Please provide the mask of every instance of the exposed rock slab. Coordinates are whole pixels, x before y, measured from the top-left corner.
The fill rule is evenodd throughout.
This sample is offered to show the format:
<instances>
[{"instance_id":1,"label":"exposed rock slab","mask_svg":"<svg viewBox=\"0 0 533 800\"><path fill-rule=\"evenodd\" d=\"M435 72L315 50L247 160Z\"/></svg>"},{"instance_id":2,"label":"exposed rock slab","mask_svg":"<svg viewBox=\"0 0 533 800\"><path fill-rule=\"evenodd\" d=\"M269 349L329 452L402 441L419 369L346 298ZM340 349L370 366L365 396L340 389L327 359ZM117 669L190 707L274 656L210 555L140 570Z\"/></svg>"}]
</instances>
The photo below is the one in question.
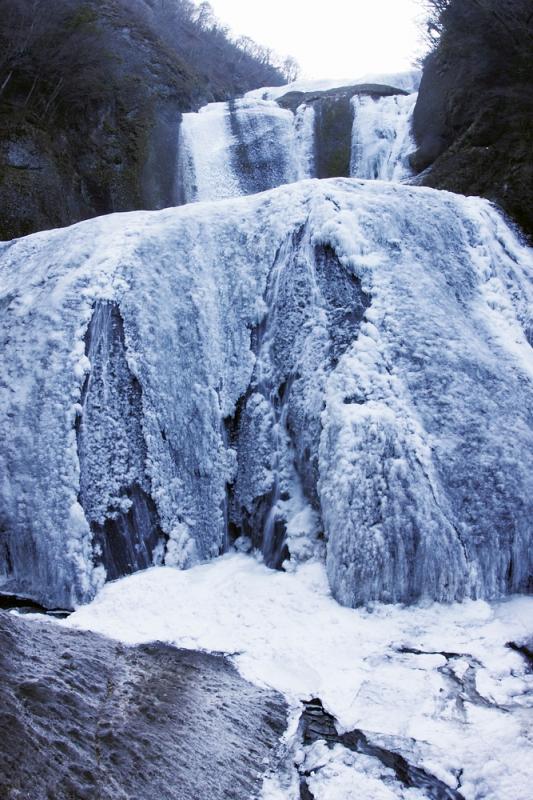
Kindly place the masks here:
<instances>
[{"instance_id":1,"label":"exposed rock slab","mask_svg":"<svg viewBox=\"0 0 533 800\"><path fill-rule=\"evenodd\" d=\"M54 623L29 620L0 612L0 796L6 800L151 800L178 800L257 797L263 773L275 762L279 739L286 725L286 709L281 696L246 683L223 656L180 650L160 643L130 648L95 634L62 629Z\"/></svg>"}]
</instances>

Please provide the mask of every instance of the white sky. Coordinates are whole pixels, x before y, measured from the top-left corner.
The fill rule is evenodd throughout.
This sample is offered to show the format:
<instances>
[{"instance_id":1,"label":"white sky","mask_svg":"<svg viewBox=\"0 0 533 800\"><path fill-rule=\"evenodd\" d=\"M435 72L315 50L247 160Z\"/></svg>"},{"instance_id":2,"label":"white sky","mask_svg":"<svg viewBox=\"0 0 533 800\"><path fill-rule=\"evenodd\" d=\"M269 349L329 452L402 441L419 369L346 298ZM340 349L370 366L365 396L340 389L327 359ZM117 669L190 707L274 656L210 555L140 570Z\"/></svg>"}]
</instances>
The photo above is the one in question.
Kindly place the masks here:
<instances>
[{"instance_id":1,"label":"white sky","mask_svg":"<svg viewBox=\"0 0 533 800\"><path fill-rule=\"evenodd\" d=\"M219 0L209 0L217 17L237 35L244 34L284 55L294 55L301 67L303 78L342 78L356 77L367 72L395 72L409 69L421 49L417 21L423 16L422 0L220 0Z\"/></svg>"}]
</instances>

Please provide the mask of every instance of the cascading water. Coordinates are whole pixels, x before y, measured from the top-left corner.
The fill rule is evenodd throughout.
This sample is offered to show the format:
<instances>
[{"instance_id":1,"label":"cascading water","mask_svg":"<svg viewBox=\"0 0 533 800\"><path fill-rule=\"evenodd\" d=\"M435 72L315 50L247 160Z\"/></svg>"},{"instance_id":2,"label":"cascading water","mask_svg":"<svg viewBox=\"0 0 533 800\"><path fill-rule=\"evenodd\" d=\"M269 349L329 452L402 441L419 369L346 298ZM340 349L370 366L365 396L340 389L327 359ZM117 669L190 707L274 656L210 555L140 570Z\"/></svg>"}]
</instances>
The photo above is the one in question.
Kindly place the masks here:
<instances>
[{"instance_id":1,"label":"cascading water","mask_svg":"<svg viewBox=\"0 0 533 800\"><path fill-rule=\"evenodd\" d=\"M304 105L294 114L289 110L280 108L276 102L243 98L227 103L209 104L198 112L184 115L181 123L178 146L178 165L175 195L177 203L215 200L255 193L313 176L313 108Z\"/></svg>"},{"instance_id":2,"label":"cascading water","mask_svg":"<svg viewBox=\"0 0 533 800\"><path fill-rule=\"evenodd\" d=\"M378 180L399 182L411 176L411 172L408 162L408 155L415 147L411 134L411 122L417 94L375 98L363 95L356 95L352 100L354 115L352 134L352 148L350 170L351 177L373 180Z\"/></svg>"},{"instance_id":3,"label":"cascading water","mask_svg":"<svg viewBox=\"0 0 533 800\"><path fill-rule=\"evenodd\" d=\"M206 106L197 113L184 114L181 122L178 146L178 169L176 193L176 200L183 203L223 199L240 195L241 193L238 177L234 172L230 155L234 140L231 129L228 103L214 103Z\"/></svg>"},{"instance_id":4,"label":"cascading water","mask_svg":"<svg viewBox=\"0 0 533 800\"><path fill-rule=\"evenodd\" d=\"M400 94L381 97L365 94L355 94L352 100L352 112L339 116L345 97L337 108L335 94L331 98L315 97L297 105L294 111L280 107L276 101L247 97L226 103L209 104L198 112L184 115L180 126L175 200L177 204L249 195L307 178L341 175L390 181L402 181L411 175L407 158L414 145L411 136L411 120L417 94ZM326 173L319 156L324 150L328 155ZM339 146L347 150L345 157L335 151ZM339 125L343 132L341 146Z\"/></svg>"},{"instance_id":5,"label":"cascading water","mask_svg":"<svg viewBox=\"0 0 533 800\"><path fill-rule=\"evenodd\" d=\"M313 106L304 103L297 107L294 119L294 128L296 140L297 165L297 180L301 180L311 178L316 175L314 144L314 135L315 113Z\"/></svg>"}]
</instances>

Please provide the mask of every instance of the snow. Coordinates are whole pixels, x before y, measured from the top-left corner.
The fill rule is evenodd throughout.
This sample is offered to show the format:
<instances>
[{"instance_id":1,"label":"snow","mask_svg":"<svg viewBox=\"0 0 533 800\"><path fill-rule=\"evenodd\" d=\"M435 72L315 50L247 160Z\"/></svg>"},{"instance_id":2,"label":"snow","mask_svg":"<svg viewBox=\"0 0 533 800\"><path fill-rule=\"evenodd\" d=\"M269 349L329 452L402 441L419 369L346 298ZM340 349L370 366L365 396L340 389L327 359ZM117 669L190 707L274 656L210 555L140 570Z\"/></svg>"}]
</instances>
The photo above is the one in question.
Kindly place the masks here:
<instances>
[{"instance_id":1,"label":"snow","mask_svg":"<svg viewBox=\"0 0 533 800\"><path fill-rule=\"evenodd\" d=\"M130 644L159 640L182 647L228 653L243 676L252 682L282 691L297 714L300 701L320 696L327 710L338 719L341 730L363 729L370 741L398 753L455 789L459 783L465 800L493 797L499 800L527 800L533 775L533 763L530 757L533 678L520 655L506 647L508 641L521 641L533 633L533 598L515 597L495 604L475 600L451 605L428 604L411 607L374 605L358 610L343 608L331 598L324 566L312 561L290 573L272 571L248 555L230 554L185 572L166 568L152 569L106 585L91 604L80 608L61 625L98 632ZM311 774L310 787L316 798L372 798L416 800L427 795L420 790L407 789L375 759L350 752L338 745L330 752L319 742L295 755ZM265 797L293 798L280 775L267 781Z\"/></svg>"},{"instance_id":2,"label":"snow","mask_svg":"<svg viewBox=\"0 0 533 800\"><path fill-rule=\"evenodd\" d=\"M415 70L399 73L369 73L353 78L325 79L301 79L282 86L272 87L266 87L249 91L245 96L250 98L268 100L275 100L290 92L314 92L327 91L332 89L365 84L374 84L394 87L410 93L418 91L422 72Z\"/></svg>"}]
</instances>

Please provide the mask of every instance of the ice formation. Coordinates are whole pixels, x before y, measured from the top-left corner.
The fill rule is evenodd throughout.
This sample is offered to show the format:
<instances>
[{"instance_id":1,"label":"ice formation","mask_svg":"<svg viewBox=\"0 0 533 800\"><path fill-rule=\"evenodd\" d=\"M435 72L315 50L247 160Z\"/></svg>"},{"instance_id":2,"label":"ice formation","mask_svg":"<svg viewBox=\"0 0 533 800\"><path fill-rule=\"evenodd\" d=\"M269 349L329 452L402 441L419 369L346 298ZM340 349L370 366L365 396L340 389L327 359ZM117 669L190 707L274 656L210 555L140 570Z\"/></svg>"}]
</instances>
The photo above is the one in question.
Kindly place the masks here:
<instances>
[{"instance_id":1,"label":"ice formation","mask_svg":"<svg viewBox=\"0 0 533 800\"><path fill-rule=\"evenodd\" d=\"M154 563L188 566L224 552L230 539L251 540L272 564L321 552L325 540L327 571L334 596L348 606L373 600L402 601L494 597L526 589L531 572L533 353L526 337L531 334L530 297L531 256L488 203L432 190L377 182L342 179L300 182L259 195L156 212L113 215L2 245L0 253L2 358L0 392L0 428L3 444L0 467L0 572L3 591L27 595L50 605L69 605L90 598L105 579Z\"/></svg>"},{"instance_id":2,"label":"ice formation","mask_svg":"<svg viewBox=\"0 0 533 800\"><path fill-rule=\"evenodd\" d=\"M400 182L410 177L412 173L408 161L408 155L416 149L411 134L411 122L417 94L376 98L366 95L356 95L352 100L354 111L350 173L352 177Z\"/></svg>"},{"instance_id":3,"label":"ice formation","mask_svg":"<svg viewBox=\"0 0 533 800\"><path fill-rule=\"evenodd\" d=\"M185 114L180 125L175 196L177 203L213 200L252 194L306 178L346 176L401 182L412 175L407 158L415 148L411 136L411 123L416 93L406 95L402 85L413 91L416 82L412 74L408 74L398 81L398 93L383 97L375 94L353 94L350 112L346 120L342 101L349 103L349 95L345 99L342 86L329 97L314 96L296 105L294 110L280 107L275 99L288 92L310 90L314 84L295 83L273 92L251 92L244 98L224 103L209 104L196 113ZM346 128L344 134L351 152L344 167L342 157L333 155L329 171L323 172L318 164L320 152L342 149L342 125ZM385 80L379 76L366 76L367 83Z\"/></svg>"}]
</instances>

